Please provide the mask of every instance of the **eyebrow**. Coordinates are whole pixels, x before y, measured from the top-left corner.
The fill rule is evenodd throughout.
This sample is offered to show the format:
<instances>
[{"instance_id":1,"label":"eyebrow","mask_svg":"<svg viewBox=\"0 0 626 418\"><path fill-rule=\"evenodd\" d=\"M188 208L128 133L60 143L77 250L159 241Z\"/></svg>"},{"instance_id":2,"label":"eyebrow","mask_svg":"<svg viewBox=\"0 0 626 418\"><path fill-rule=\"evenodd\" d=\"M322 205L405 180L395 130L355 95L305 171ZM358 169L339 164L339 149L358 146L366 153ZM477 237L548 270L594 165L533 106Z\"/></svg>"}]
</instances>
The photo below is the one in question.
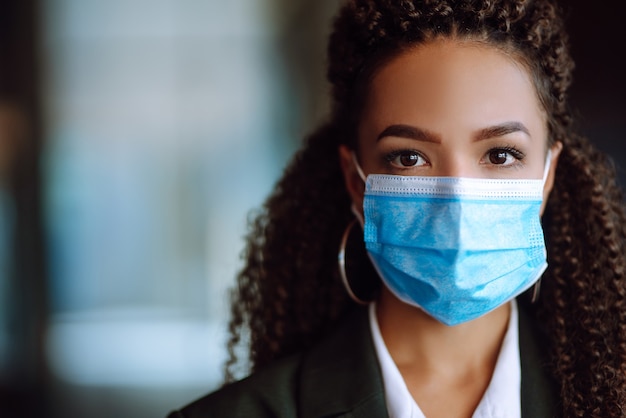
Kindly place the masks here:
<instances>
[{"instance_id":1,"label":"eyebrow","mask_svg":"<svg viewBox=\"0 0 626 418\"><path fill-rule=\"evenodd\" d=\"M438 135L422 129L413 126L400 124L398 125L392 125L383 130L377 137L378 141L385 137L399 137L429 142L440 143L441 139Z\"/></svg>"},{"instance_id":2,"label":"eyebrow","mask_svg":"<svg viewBox=\"0 0 626 418\"><path fill-rule=\"evenodd\" d=\"M515 121L511 122L507 122L482 129L476 133L474 137L474 141L479 141L492 138L501 137L512 133L521 132L525 134L530 137L530 133L526 126L520 122Z\"/></svg>"},{"instance_id":3,"label":"eyebrow","mask_svg":"<svg viewBox=\"0 0 626 418\"><path fill-rule=\"evenodd\" d=\"M393 125L386 128L378 135L377 140L378 141L385 137L398 137L423 141L437 143L441 142L440 136L436 134L420 128L408 125L399 124ZM522 122L512 121L492 126L479 130L474 136L473 141L477 141L504 136L512 133L521 132L530 137L530 132Z\"/></svg>"}]
</instances>

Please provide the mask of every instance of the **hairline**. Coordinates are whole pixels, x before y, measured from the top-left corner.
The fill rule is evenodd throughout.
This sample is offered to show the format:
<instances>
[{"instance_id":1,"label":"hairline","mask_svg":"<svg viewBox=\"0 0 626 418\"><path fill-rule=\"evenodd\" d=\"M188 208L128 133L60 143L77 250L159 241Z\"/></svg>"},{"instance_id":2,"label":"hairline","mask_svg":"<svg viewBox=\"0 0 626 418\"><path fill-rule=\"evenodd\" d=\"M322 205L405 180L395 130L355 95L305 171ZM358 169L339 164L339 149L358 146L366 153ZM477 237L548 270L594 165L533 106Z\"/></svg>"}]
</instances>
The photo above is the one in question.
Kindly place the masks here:
<instances>
[{"instance_id":1,"label":"hairline","mask_svg":"<svg viewBox=\"0 0 626 418\"><path fill-rule=\"evenodd\" d=\"M349 105L351 138L347 141L358 153L358 128L373 80L382 68L401 55L420 48L427 44L439 41L448 41L488 48L497 50L510 60L515 65L526 72L532 85L548 134L546 145L550 146L554 142L551 131L551 115L549 101L549 92L545 91L544 81L541 75L540 64L524 53L523 48L509 39L502 41L491 39L489 33L471 32L460 32L457 24L453 24L450 33L435 33L431 31L423 31L421 39L409 40L401 40L394 44L382 47L372 55L372 58L367 60L359 70L354 85L354 93Z\"/></svg>"}]
</instances>

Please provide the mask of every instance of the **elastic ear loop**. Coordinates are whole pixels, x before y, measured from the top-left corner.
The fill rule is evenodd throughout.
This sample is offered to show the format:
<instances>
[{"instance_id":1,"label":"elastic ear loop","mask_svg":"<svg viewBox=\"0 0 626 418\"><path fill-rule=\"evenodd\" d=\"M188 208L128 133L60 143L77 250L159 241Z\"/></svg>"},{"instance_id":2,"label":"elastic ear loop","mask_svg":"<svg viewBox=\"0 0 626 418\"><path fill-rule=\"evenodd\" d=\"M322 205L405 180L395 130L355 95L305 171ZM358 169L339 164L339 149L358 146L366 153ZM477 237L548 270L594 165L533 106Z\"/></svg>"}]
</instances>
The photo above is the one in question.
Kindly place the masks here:
<instances>
[{"instance_id":1,"label":"elastic ear loop","mask_svg":"<svg viewBox=\"0 0 626 418\"><path fill-rule=\"evenodd\" d=\"M366 177L359 163L358 162L356 155L354 151L351 152L352 156L353 162L355 166L357 172L365 184L366 181Z\"/></svg>"},{"instance_id":2,"label":"elastic ear loop","mask_svg":"<svg viewBox=\"0 0 626 418\"><path fill-rule=\"evenodd\" d=\"M551 165L551 150L549 149L546 156L546 160L544 166L544 171L542 179L543 183L545 186Z\"/></svg>"},{"instance_id":3,"label":"elastic ear loop","mask_svg":"<svg viewBox=\"0 0 626 418\"><path fill-rule=\"evenodd\" d=\"M542 178L544 188L546 183L551 164L551 150L549 149L546 157L546 161L544 165L544 169L543 178ZM533 290L531 299L531 303L535 303L538 301L540 292L542 278L540 277L533 286Z\"/></svg>"}]
</instances>

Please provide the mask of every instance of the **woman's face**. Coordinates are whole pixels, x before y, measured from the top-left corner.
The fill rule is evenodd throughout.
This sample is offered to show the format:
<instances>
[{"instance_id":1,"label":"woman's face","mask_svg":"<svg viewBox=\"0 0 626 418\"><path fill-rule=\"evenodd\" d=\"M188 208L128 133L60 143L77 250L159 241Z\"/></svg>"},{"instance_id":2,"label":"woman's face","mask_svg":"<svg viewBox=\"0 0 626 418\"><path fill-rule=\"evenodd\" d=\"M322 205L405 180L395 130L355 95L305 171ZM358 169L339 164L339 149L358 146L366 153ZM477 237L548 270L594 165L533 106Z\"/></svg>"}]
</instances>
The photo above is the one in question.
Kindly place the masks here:
<instances>
[{"instance_id":1,"label":"woman's face","mask_svg":"<svg viewBox=\"0 0 626 418\"><path fill-rule=\"evenodd\" d=\"M443 176L485 178L517 178L542 179L547 150L547 125L545 116L527 70L512 58L495 48L483 44L448 40L436 40L403 53L381 68L373 77L358 128L358 161L365 174L387 174L421 176ZM362 208L363 182L357 174L351 150L342 146L340 153L347 185L355 205ZM554 144L552 151L552 163L546 186L545 195L551 190L554 170L562 144Z\"/></svg>"}]
</instances>

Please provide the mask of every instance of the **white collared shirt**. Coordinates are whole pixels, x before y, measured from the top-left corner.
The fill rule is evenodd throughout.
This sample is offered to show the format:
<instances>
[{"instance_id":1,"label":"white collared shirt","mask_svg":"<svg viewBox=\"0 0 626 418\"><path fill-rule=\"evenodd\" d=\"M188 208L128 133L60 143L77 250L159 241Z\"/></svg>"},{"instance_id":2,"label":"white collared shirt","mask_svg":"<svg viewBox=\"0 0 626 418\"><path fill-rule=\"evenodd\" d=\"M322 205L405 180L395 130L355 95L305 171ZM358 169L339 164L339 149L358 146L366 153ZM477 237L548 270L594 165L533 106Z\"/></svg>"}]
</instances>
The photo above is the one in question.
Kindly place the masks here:
<instances>
[{"instance_id":1,"label":"white collared shirt","mask_svg":"<svg viewBox=\"0 0 626 418\"><path fill-rule=\"evenodd\" d=\"M474 418L521 418L521 404L520 395L521 375L518 336L518 316L516 300L512 300L511 305L511 311L508 326L490 383L480 402L472 416ZM391 357L381 335L376 315L375 302L369 305L370 325L375 349L381 369L389 418L426 418L421 410L411 395L397 367Z\"/></svg>"}]
</instances>

